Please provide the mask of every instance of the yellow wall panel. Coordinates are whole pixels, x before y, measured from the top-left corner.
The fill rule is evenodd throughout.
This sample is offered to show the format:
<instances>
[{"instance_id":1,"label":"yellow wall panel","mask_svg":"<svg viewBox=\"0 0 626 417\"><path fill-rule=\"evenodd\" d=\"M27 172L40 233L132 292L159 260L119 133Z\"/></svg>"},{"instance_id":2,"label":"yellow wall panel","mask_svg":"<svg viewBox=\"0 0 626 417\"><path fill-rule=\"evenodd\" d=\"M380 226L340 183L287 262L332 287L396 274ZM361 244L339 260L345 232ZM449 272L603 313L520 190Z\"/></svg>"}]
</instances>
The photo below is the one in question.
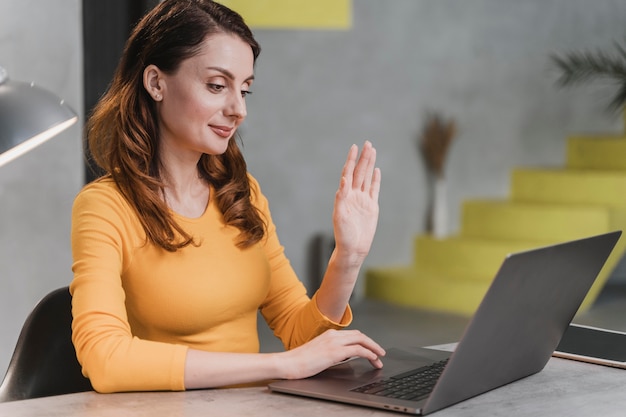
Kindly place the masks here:
<instances>
[{"instance_id":1,"label":"yellow wall panel","mask_svg":"<svg viewBox=\"0 0 626 417\"><path fill-rule=\"evenodd\" d=\"M249 26L256 28L289 29L349 29L351 25L352 5L350 0L239 0L219 0L219 2L241 14Z\"/></svg>"}]
</instances>

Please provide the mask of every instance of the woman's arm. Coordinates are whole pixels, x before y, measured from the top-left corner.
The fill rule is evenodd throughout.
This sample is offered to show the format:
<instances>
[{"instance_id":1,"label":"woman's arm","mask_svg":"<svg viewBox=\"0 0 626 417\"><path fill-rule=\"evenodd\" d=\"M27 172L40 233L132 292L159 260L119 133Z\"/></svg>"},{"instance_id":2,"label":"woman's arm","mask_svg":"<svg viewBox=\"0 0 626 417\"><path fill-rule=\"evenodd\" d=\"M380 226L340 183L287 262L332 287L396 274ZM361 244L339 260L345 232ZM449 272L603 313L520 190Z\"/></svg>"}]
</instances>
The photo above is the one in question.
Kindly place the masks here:
<instances>
[{"instance_id":1,"label":"woman's arm","mask_svg":"<svg viewBox=\"0 0 626 417\"><path fill-rule=\"evenodd\" d=\"M333 216L335 246L323 280L317 293L318 309L331 320L339 321L343 315L357 280L360 269L371 247L377 225L379 208L378 204L381 176L380 169L375 167L376 151L367 140L357 161L358 149L356 145L352 145L342 172L339 188L336 194Z\"/></svg>"},{"instance_id":2,"label":"woman's arm","mask_svg":"<svg viewBox=\"0 0 626 417\"><path fill-rule=\"evenodd\" d=\"M382 348L368 337L356 330L329 330L309 342L289 351L276 353L232 353L210 352L189 349L187 355L185 366L185 389L218 387L274 379L293 379L304 378L314 375L331 366L350 357L362 357L368 359L375 368L382 368L382 363L378 357L384 356L385 352Z\"/></svg>"}]
</instances>

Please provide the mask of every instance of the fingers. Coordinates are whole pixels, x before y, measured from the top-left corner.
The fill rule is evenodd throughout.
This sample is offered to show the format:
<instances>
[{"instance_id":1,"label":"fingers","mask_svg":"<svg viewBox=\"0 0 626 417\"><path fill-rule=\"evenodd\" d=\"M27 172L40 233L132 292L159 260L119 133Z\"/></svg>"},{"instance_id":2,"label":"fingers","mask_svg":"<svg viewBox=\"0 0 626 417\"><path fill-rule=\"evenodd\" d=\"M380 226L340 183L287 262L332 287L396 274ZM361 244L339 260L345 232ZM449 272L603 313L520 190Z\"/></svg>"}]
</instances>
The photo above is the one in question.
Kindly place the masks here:
<instances>
[{"instance_id":1,"label":"fingers","mask_svg":"<svg viewBox=\"0 0 626 417\"><path fill-rule=\"evenodd\" d=\"M378 369L382 368L383 364L380 358L383 355L378 355L362 346L358 345L352 345L346 350L353 352L349 358L354 358L358 357L363 358L368 360L372 366Z\"/></svg>"},{"instance_id":2,"label":"fingers","mask_svg":"<svg viewBox=\"0 0 626 417\"><path fill-rule=\"evenodd\" d=\"M383 365L380 358L385 355L385 350L378 344L358 330L328 330L307 343L288 351L281 353L288 361L282 361L284 374L280 377L290 379L305 378L316 374L347 359L357 357L367 359L373 367L380 369Z\"/></svg>"},{"instance_id":3,"label":"fingers","mask_svg":"<svg viewBox=\"0 0 626 417\"><path fill-rule=\"evenodd\" d=\"M376 149L372 146L370 142L366 142L366 146L364 149L364 153L369 153L369 155L360 155L367 158L365 160L367 163L365 170L365 177L361 189L362 191L369 192L371 189L372 181L375 169L376 155Z\"/></svg>"},{"instance_id":4,"label":"fingers","mask_svg":"<svg viewBox=\"0 0 626 417\"><path fill-rule=\"evenodd\" d=\"M358 147L354 144L350 147L347 158L342 171L342 177L340 187L340 189L348 189L352 187L352 183L353 179L354 171L358 154Z\"/></svg>"},{"instance_id":5,"label":"fingers","mask_svg":"<svg viewBox=\"0 0 626 417\"><path fill-rule=\"evenodd\" d=\"M358 152L358 148L355 144L351 146L342 173L342 177L339 190L342 194L347 193L349 189L357 189L368 193L373 197L377 198L380 188L380 169L375 167L376 159L376 150L369 141L366 141L359 157Z\"/></svg>"},{"instance_id":6,"label":"fingers","mask_svg":"<svg viewBox=\"0 0 626 417\"><path fill-rule=\"evenodd\" d=\"M370 193L371 198L375 200L376 201L378 201L380 189L381 179L381 172L379 168L375 168L374 170L373 177L371 182Z\"/></svg>"},{"instance_id":7,"label":"fingers","mask_svg":"<svg viewBox=\"0 0 626 417\"><path fill-rule=\"evenodd\" d=\"M368 192L370 187L373 172L376 158L376 152L372 145L369 141L366 141L364 145L360 156L354 170L352 188Z\"/></svg>"},{"instance_id":8,"label":"fingers","mask_svg":"<svg viewBox=\"0 0 626 417\"><path fill-rule=\"evenodd\" d=\"M339 344L343 359L354 357L359 357L367 359L375 368L382 368L382 361L379 359L386 354L385 350L376 342L358 330L350 330L334 331L330 330L323 334L326 336L335 339Z\"/></svg>"}]
</instances>

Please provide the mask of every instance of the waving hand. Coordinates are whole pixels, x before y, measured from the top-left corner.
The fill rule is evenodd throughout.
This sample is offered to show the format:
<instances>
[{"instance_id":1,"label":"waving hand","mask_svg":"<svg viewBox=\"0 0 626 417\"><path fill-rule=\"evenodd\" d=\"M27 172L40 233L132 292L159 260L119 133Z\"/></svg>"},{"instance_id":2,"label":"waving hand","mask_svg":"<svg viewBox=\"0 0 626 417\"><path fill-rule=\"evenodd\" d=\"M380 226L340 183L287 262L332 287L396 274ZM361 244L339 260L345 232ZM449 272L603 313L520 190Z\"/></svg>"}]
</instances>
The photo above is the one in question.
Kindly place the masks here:
<instances>
[{"instance_id":1,"label":"waving hand","mask_svg":"<svg viewBox=\"0 0 626 417\"><path fill-rule=\"evenodd\" d=\"M356 144L351 147L343 169L339 187L336 194L333 216L334 231L336 248L341 253L347 255L348 259L361 263L369 251L373 240L377 224L379 211L378 200L381 178L380 169L375 167L376 157L376 150L368 140L364 145L359 157Z\"/></svg>"}]
</instances>

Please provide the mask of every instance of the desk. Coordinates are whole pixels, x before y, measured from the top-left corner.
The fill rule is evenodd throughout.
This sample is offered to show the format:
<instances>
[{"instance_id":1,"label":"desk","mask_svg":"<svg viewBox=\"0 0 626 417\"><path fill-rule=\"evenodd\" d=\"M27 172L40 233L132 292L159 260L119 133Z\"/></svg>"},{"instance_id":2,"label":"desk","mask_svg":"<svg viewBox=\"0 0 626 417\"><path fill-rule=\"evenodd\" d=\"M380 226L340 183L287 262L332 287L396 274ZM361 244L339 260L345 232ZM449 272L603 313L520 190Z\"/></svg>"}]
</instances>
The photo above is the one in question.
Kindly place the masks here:
<instances>
[{"instance_id":1,"label":"desk","mask_svg":"<svg viewBox=\"0 0 626 417\"><path fill-rule=\"evenodd\" d=\"M269 417L306 417L310 416L337 417L375 416L400 417L405 414L290 396L271 392L264 386L252 388L205 390L182 392L106 394L91 392L4 403L0 403L0 417L30 417L35 416L58 417ZM626 416L626 370L617 369L556 358L552 358L544 370L537 374L434 413L435 417L487 417L492 416L515 417L553 417ZM469 318L405 308L366 300L353 306L355 314L354 327L362 330L387 347L433 346L442 349L450 349L443 344L459 339ZM626 331L623 318L626 313L626 290L602 294L594 307L577 321L582 324L586 324ZM268 330L261 326L260 336L266 351L275 351L281 348Z\"/></svg>"},{"instance_id":2,"label":"desk","mask_svg":"<svg viewBox=\"0 0 626 417\"><path fill-rule=\"evenodd\" d=\"M400 416L404 414L274 393L263 386L250 388L206 390L182 392L103 394L91 392L4 403L0 405L0 416L23 417L39 416L56 417L136 417L193 417L197 416L224 417L252 416L256 417L319 416L327 417ZM557 417L626 416L626 370L617 369L556 358L552 358L542 372L432 414L437 417L468 416L552 416Z\"/></svg>"}]
</instances>

